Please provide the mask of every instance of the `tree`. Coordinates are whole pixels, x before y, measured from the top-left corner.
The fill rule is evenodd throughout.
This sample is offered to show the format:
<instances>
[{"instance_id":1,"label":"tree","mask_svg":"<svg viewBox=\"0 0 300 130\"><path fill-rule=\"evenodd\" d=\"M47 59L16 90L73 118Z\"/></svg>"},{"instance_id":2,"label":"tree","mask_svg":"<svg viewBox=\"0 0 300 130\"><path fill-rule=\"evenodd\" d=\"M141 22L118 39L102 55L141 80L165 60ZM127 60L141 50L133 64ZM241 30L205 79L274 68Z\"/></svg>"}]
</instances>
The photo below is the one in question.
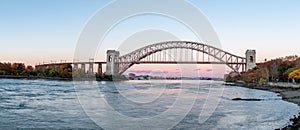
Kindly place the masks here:
<instances>
[{"instance_id":1,"label":"tree","mask_svg":"<svg viewBox=\"0 0 300 130\"><path fill-rule=\"evenodd\" d=\"M33 71L35 69L33 67L29 65L29 66L26 67L26 70L29 71Z\"/></svg>"},{"instance_id":2,"label":"tree","mask_svg":"<svg viewBox=\"0 0 300 130\"><path fill-rule=\"evenodd\" d=\"M269 72L267 73L269 73L269 77L271 81L275 81L275 79L277 79L279 74L278 69L279 64L283 61L279 59L275 59L277 60L272 60L268 62L266 67L267 67Z\"/></svg>"},{"instance_id":3,"label":"tree","mask_svg":"<svg viewBox=\"0 0 300 130\"><path fill-rule=\"evenodd\" d=\"M1 63L0 65L0 69L4 75L8 75L12 74L12 70L11 66L12 68L11 63Z\"/></svg>"},{"instance_id":4,"label":"tree","mask_svg":"<svg viewBox=\"0 0 300 130\"><path fill-rule=\"evenodd\" d=\"M72 76L72 68L71 64L62 64L64 65L60 65L58 68L58 72L60 73L60 77L63 78L71 78Z\"/></svg>"},{"instance_id":5,"label":"tree","mask_svg":"<svg viewBox=\"0 0 300 130\"><path fill-rule=\"evenodd\" d=\"M43 71L42 71L41 75L44 76L49 76L50 71L55 69L47 68Z\"/></svg>"},{"instance_id":6,"label":"tree","mask_svg":"<svg viewBox=\"0 0 300 130\"><path fill-rule=\"evenodd\" d=\"M290 79L295 79L296 82L300 82L300 69L297 69L293 71L288 75L289 80Z\"/></svg>"},{"instance_id":7,"label":"tree","mask_svg":"<svg viewBox=\"0 0 300 130\"><path fill-rule=\"evenodd\" d=\"M86 74L83 69L79 68L75 70L74 69L73 76L73 77L78 78L86 78Z\"/></svg>"},{"instance_id":8,"label":"tree","mask_svg":"<svg viewBox=\"0 0 300 130\"><path fill-rule=\"evenodd\" d=\"M243 74L243 78L246 83L255 83L256 79L255 70L256 68L249 70L245 73Z\"/></svg>"},{"instance_id":9,"label":"tree","mask_svg":"<svg viewBox=\"0 0 300 130\"><path fill-rule=\"evenodd\" d=\"M294 61L299 57L296 55L290 55L292 56L287 56L284 58L280 58L283 59L283 61Z\"/></svg>"},{"instance_id":10,"label":"tree","mask_svg":"<svg viewBox=\"0 0 300 130\"><path fill-rule=\"evenodd\" d=\"M36 76L38 75L37 71L35 70L33 70L29 72L29 75Z\"/></svg>"},{"instance_id":11,"label":"tree","mask_svg":"<svg viewBox=\"0 0 300 130\"><path fill-rule=\"evenodd\" d=\"M66 69L64 69L64 70L59 72L59 77L64 78L72 78L72 72L70 72Z\"/></svg>"},{"instance_id":12,"label":"tree","mask_svg":"<svg viewBox=\"0 0 300 130\"><path fill-rule=\"evenodd\" d=\"M51 77L55 77L59 76L59 72L57 70L53 69L52 68L49 72L48 76Z\"/></svg>"},{"instance_id":13,"label":"tree","mask_svg":"<svg viewBox=\"0 0 300 130\"><path fill-rule=\"evenodd\" d=\"M300 58L299 58L295 60L294 63L296 68L300 68Z\"/></svg>"},{"instance_id":14,"label":"tree","mask_svg":"<svg viewBox=\"0 0 300 130\"><path fill-rule=\"evenodd\" d=\"M297 69L295 68L290 68L286 70L283 74L284 75L288 75L295 70Z\"/></svg>"},{"instance_id":15,"label":"tree","mask_svg":"<svg viewBox=\"0 0 300 130\"><path fill-rule=\"evenodd\" d=\"M24 74L26 71L24 63L13 63L11 67L14 75L17 75Z\"/></svg>"},{"instance_id":16,"label":"tree","mask_svg":"<svg viewBox=\"0 0 300 130\"><path fill-rule=\"evenodd\" d=\"M235 82L241 80L241 77L239 73L235 72L230 72L227 76L225 80L227 82ZM147 77L148 76L143 77L146 79Z\"/></svg>"},{"instance_id":17,"label":"tree","mask_svg":"<svg viewBox=\"0 0 300 130\"><path fill-rule=\"evenodd\" d=\"M288 79L288 74L285 74L285 72L289 69L294 67L295 65L293 62L289 61L282 61L284 62L280 63L277 69L279 73L279 80L282 81L287 81Z\"/></svg>"},{"instance_id":18,"label":"tree","mask_svg":"<svg viewBox=\"0 0 300 130\"><path fill-rule=\"evenodd\" d=\"M95 76L95 77L99 79L103 79L103 74L96 73Z\"/></svg>"}]
</instances>

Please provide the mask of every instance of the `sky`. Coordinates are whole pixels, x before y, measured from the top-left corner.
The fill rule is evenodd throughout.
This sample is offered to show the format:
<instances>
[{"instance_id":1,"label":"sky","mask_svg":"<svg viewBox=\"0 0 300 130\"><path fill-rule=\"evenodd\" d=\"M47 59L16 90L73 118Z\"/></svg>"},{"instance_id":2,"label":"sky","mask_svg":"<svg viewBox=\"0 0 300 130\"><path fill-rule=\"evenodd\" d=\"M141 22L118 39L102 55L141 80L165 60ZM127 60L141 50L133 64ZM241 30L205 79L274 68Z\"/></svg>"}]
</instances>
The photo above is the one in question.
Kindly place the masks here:
<instances>
[{"instance_id":1,"label":"sky","mask_svg":"<svg viewBox=\"0 0 300 130\"><path fill-rule=\"evenodd\" d=\"M72 61L78 39L87 22L102 8L111 1L107 0L90 0L86 1L80 0L0 0L0 62L22 62L26 64L33 65L43 62L58 61L63 60ZM222 49L229 52L240 56L244 56L247 49L255 49L257 53L257 59L260 63L266 59L271 59L291 55L299 55L300 49L299 45L300 41L299 35L300 33L300 0L226 0L222 1L218 0L187 0L200 10L207 18L217 34L221 43ZM178 34L175 36L194 39L187 31L183 31L184 27L169 19L161 18L158 16L142 16L134 19L129 19L112 30L111 34L108 35L106 41L116 43L125 39L136 32L141 31L139 28L143 28L151 27L155 29L159 29ZM106 55L101 52L107 49L115 49L117 46L107 47L102 47L95 59L98 60L104 60Z\"/></svg>"}]
</instances>

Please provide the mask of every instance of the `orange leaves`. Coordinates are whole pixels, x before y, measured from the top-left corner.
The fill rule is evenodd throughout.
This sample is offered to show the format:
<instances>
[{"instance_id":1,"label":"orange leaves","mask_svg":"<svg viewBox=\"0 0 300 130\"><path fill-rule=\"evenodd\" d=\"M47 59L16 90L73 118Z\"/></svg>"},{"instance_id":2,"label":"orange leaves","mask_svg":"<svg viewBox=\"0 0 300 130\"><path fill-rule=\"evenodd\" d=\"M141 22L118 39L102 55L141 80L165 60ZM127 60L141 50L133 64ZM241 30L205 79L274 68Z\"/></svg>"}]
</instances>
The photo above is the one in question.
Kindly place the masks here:
<instances>
[{"instance_id":1,"label":"orange leaves","mask_svg":"<svg viewBox=\"0 0 300 130\"><path fill-rule=\"evenodd\" d=\"M31 71L35 69L33 67L29 65L30 66L28 66L25 68L29 71Z\"/></svg>"},{"instance_id":2,"label":"orange leaves","mask_svg":"<svg viewBox=\"0 0 300 130\"><path fill-rule=\"evenodd\" d=\"M289 74L288 78L289 76L289 80L290 79L300 80L300 69L297 69L293 71Z\"/></svg>"}]
</instances>

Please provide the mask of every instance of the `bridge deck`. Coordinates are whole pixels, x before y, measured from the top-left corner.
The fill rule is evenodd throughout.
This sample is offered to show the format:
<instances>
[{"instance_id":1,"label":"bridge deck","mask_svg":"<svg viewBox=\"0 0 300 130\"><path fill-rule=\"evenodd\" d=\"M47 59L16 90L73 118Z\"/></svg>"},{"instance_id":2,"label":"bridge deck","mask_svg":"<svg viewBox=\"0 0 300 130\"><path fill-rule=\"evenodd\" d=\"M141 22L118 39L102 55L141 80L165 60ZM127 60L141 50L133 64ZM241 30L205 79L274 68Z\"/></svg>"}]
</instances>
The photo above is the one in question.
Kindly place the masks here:
<instances>
[{"instance_id":1,"label":"bridge deck","mask_svg":"<svg viewBox=\"0 0 300 130\"><path fill-rule=\"evenodd\" d=\"M95 64L106 64L106 62L67 62L63 63L49 63L37 65L35 66L43 66L56 65L72 64L92 64L90 63Z\"/></svg>"},{"instance_id":2,"label":"bridge deck","mask_svg":"<svg viewBox=\"0 0 300 130\"><path fill-rule=\"evenodd\" d=\"M237 62L226 62L228 63L224 62L197 62L189 61L191 62L183 61L140 61L138 62L134 62L134 64L245 64L247 63ZM71 62L67 62L65 63L52 63L37 65L35 66L45 66L56 65L73 64L92 64L90 63L95 64L106 64L106 62L73 62L75 63ZM130 63L128 62L116 62L119 63Z\"/></svg>"},{"instance_id":3,"label":"bridge deck","mask_svg":"<svg viewBox=\"0 0 300 130\"><path fill-rule=\"evenodd\" d=\"M224 62L198 62L194 61L196 62L190 61L191 62L187 61L140 61L138 62L134 62L134 64L245 64L247 63L237 62L226 62L228 63ZM128 62L117 62L120 63L130 63Z\"/></svg>"}]
</instances>

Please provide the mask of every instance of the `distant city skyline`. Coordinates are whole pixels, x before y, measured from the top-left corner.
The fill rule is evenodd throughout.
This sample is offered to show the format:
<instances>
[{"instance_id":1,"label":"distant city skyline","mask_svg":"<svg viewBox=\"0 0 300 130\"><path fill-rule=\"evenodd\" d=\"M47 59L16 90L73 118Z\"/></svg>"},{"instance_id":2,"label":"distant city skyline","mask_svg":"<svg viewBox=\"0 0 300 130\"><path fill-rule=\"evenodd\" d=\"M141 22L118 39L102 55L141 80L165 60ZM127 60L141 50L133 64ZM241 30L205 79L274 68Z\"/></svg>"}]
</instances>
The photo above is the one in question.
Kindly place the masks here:
<instances>
[{"instance_id":1,"label":"distant city skyline","mask_svg":"<svg viewBox=\"0 0 300 130\"><path fill-rule=\"evenodd\" d=\"M109 0L101 0L83 1L77 0L71 1L49 0L42 1L34 0L13 0L11 1L0 1L0 34L2 37L0 41L1 46L0 51L0 62L22 62L28 65L34 65L38 63L65 60L72 61L77 41L82 30L89 19L100 9L110 2ZM298 45L300 42L298 35L300 32L300 1L294 0L283 1L281 0L249 0L245 1L235 0L220 1L216 0L187 0L196 6L208 18L218 35L221 42L222 49L229 52L240 56L244 56L247 49L255 49L257 53L258 63L262 61L290 55L299 55L300 49ZM158 29L164 27L163 29L169 31L176 33L181 33L182 39L189 40L194 40L193 36L189 35L188 31L181 31L185 29L180 25L167 19L156 17L147 16L134 19L124 23L114 30L115 32L108 36L107 42L118 42L125 38L129 35L130 30L135 27L148 27L150 22ZM121 48L100 48L95 60L105 60L105 55L104 51L108 49L123 49ZM138 24L131 24L139 20ZM141 43L147 45L153 43ZM204 67L202 70L209 69ZM114 41L109 40L114 39Z\"/></svg>"}]
</instances>

